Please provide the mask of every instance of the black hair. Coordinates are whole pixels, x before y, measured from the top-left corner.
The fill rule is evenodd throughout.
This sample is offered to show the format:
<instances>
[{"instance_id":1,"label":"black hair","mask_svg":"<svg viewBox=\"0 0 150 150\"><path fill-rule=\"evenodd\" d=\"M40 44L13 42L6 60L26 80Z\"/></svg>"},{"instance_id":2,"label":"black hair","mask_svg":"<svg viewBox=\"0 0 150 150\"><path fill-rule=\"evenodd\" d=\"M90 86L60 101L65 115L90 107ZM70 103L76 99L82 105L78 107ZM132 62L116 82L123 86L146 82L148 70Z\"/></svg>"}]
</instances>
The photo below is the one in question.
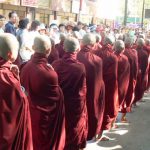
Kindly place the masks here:
<instances>
[{"instance_id":1,"label":"black hair","mask_svg":"<svg viewBox=\"0 0 150 150\"><path fill-rule=\"evenodd\" d=\"M59 28L63 26L65 27L65 24L59 24Z\"/></svg>"},{"instance_id":2,"label":"black hair","mask_svg":"<svg viewBox=\"0 0 150 150\"><path fill-rule=\"evenodd\" d=\"M34 20L33 22L32 20L31 27L31 31L37 30L36 29L39 25L40 27L40 22L36 20Z\"/></svg>"},{"instance_id":3,"label":"black hair","mask_svg":"<svg viewBox=\"0 0 150 150\"><path fill-rule=\"evenodd\" d=\"M0 15L0 19L4 19L3 18L5 19L6 18L2 15Z\"/></svg>"},{"instance_id":4,"label":"black hair","mask_svg":"<svg viewBox=\"0 0 150 150\"><path fill-rule=\"evenodd\" d=\"M12 16L12 14L17 14L16 11L11 11L13 12L9 12L8 17L11 18Z\"/></svg>"},{"instance_id":5,"label":"black hair","mask_svg":"<svg viewBox=\"0 0 150 150\"><path fill-rule=\"evenodd\" d=\"M19 21L19 26L17 26L21 29L23 29L27 28L28 22L29 24L29 19L27 18L25 18Z\"/></svg>"}]
</instances>

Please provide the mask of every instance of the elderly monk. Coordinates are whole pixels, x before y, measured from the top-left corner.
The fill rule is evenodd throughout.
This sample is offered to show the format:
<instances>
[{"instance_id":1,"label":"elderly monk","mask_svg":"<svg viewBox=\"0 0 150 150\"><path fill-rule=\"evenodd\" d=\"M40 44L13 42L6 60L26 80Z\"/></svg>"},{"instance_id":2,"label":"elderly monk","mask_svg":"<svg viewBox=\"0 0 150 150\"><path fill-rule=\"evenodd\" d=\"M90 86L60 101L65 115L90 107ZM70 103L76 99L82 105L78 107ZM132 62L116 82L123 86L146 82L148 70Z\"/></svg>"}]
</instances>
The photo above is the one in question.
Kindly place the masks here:
<instances>
[{"instance_id":1,"label":"elderly monk","mask_svg":"<svg viewBox=\"0 0 150 150\"><path fill-rule=\"evenodd\" d=\"M129 37L126 37L125 40L125 48L124 55L126 55L130 64L130 76L128 89L124 103L124 105L122 105L122 109L121 110L122 114L122 118L121 121L123 122L127 122L126 115L127 112L131 112L131 108L135 95L135 88L137 79L138 67L138 58L136 50L135 51L132 47L134 41L133 38Z\"/></svg>"},{"instance_id":2,"label":"elderly monk","mask_svg":"<svg viewBox=\"0 0 150 150\"><path fill-rule=\"evenodd\" d=\"M80 46L78 40L74 38L70 37L65 40L64 45L65 53L62 58L62 59L56 61L52 64L54 68L58 75L59 83L63 91L64 96L65 108L66 128L66 139L65 150L77 150L85 148L86 144L87 134L87 117L86 96L86 77L85 68L83 64L79 62L76 58L77 52L78 51Z\"/></svg>"},{"instance_id":3,"label":"elderly monk","mask_svg":"<svg viewBox=\"0 0 150 150\"><path fill-rule=\"evenodd\" d=\"M105 111L104 116L102 129L104 130L108 130L112 128L110 127L113 127L115 120L118 114L119 109L118 92L118 84L117 77L118 61L116 56L113 52L112 45L113 47L114 39L110 36L106 36L104 40L103 46L104 45L102 49L96 53L103 61L103 77L105 85Z\"/></svg>"},{"instance_id":4,"label":"elderly monk","mask_svg":"<svg viewBox=\"0 0 150 150\"><path fill-rule=\"evenodd\" d=\"M137 85L136 83L135 94L134 104L136 107L136 102L140 101L141 100L143 96L145 91L146 91L148 82L148 73L149 65L148 60L149 56L148 52L144 49L145 47L145 43L144 39L140 38L137 41L137 47L136 51L137 49L138 59L138 66L139 66L138 70Z\"/></svg>"},{"instance_id":5,"label":"elderly monk","mask_svg":"<svg viewBox=\"0 0 150 150\"><path fill-rule=\"evenodd\" d=\"M33 150L32 140L31 121L28 103L28 101L23 89L21 86L18 75L19 72L17 67L11 64L16 60L18 53L19 44L17 40L14 35L7 33L5 33L0 35L0 150Z\"/></svg>"},{"instance_id":6,"label":"elderly monk","mask_svg":"<svg viewBox=\"0 0 150 150\"><path fill-rule=\"evenodd\" d=\"M102 72L102 60L91 52L96 41L95 35L89 33L84 36L82 42L81 51L78 53L77 58L79 61L85 65L86 73L87 92L87 101L88 119L88 140L90 140L98 135L101 135L101 129L103 118L104 111L105 105L105 99L104 93L105 95L105 89L103 81Z\"/></svg>"},{"instance_id":7,"label":"elderly monk","mask_svg":"<svg viewBox=\"0 0 150 150\"><path fill-rule=\"evenodd\" d=\"M130 72L130 65L127 57L123 54L125 47L125 45L123 41L121 40L117 40L119 41L116 41L114 45L115 51L115 53L118 59L118 91L119 107L121 111L123 107L124 109L125 101L125 100L129 84ZM124 120L125 115L126 114L122 113L122 117L121 122L122 120L123 118Z\"/></svg>"},{"instance_id":8,"label":"elderly monk","mask_svg":"<svg viewBox=\"0 0 150 150\"><path fill-rule=\"evenodd\" d=\"M35 150L62 150L64 149L65 139L65 127L64 106L63 95L61 90L58 84L58 77L56 73L50 64L48 64L47 57L48 57L51 50L51 44L49 38L44 35L40 35L35 38L34 43L33 49L35 50L35 53L30 61L22 68L21 77L21 81L25 88L29 98L30 103L31 121L32 125L33 141L33 145Z\"/></svg>"},{"instance_id":9,"label":"elderly monk","mask_svg":"<svg viewBox=\"0 0 150 150\"><path fill-rule=\"evenodd\" d=\"M64 33L61 33L60 36L60 43L55 45L56 50L58 51L59 57L60 58L62 58L65 52L64 49L64 43L66 36Z\"/></svg>"}]
</instances>

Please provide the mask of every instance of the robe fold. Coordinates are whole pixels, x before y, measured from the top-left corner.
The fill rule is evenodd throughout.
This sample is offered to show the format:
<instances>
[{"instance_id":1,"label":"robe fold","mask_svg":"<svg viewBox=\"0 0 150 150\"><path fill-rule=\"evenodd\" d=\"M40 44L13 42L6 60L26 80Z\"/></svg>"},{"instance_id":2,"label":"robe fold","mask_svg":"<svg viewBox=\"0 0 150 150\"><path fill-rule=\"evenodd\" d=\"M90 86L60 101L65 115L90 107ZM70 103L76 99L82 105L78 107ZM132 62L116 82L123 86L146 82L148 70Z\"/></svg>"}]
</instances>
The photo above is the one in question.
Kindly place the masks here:
<instances>
[{"instance_id":1,"label":"robe fold","mask_svg":"<svg viewBox=\"0 0 150 150\"><path fill-rule=\"evenodd\" d=\"M138 58L136 50L135 50L128 46L126 46L124 53L125 57L126 55L130 64L130 75L129 84L126 96L124 103L124 108L123 106L121 112L124 113L131 112L131 108L135 95L135 88L137 80L138 66Z\"/></svg>"},{"instance_id":2,"label":"robe fold","mask_svg":"<svg viewBox=\"0 0 150 150\"><path fill-rule=\"evenodd\" d=\"M88 140L90 140L95 136L101 132L102 123L103 119L104 110L105 106L105 89L103 81L102 72L102 60L91 52L91 48L87 46L84 46L78 54L77 57L78 60L85 65L86 73L87 92L87 102L88 120Z\"/></svg>"},{"instance_id":3,"label":"robe fold","mask_svg":"<svg viewBox=\"0 0 150 150\"><path fill-rule=\"evenodd\" d=\"M118 59L118 93L119 107L121 111L123 107L124 109L125 101L125 100L129 84L130 72L130 65L127 57L123 54L119 54L115 53Z\"/></svg>"},{"instance_id":4,"label":"robe fold","mask_svg":"<svg viewBox=\"0 0 150 150\"><path fill-rule=\"evenodd\" d=\"M105 87L105 110L103 122L102 129L105 130L109 130L114 119L117 117L119 109L118 92L118 83L117 78L118 62L117 58L113 52L112 47L109 45L105 46L102 46L104 47L100 50L96 52L96 55L100 57L102 59L103 63L103 76Z\"/></svg>"},{"instance_id":5,"label":"robe fold","mask_svg":"<svg viewBox=\"0 0 150 150\"><path fill-rule=\"evenodd\" d=\"M86 97L86 77L85 68L83 64L79 63L76 59L76 54L74 53L65 53L62 59L55 61L52 65L57 73L58 74L59 84L62 89L64 96L65 108L66 128L66 142L64 150L78 150L82 148L85 148L86 144L87 136L87 132L88 128L87 123L88 115L87 117Z\"/></svg>"},{"instance_id":6,"label":"robe fold","mask_svg":"<svg viewBox=\"0 0 150 150\"><path fill-rule=\"evenodd\" d=\"M33 145L35 150L62 150L64 149L65 139L65 129L64 104L63 95L61 90L58 84L58 77L56 73L49 63L48 65L46 56L44 54L36 53L35 53L29 62L23 66L21 73L21 81L26 90L26 91L28 95L30 104L31 120L32 125L33 141Z\"/></svg>"},{"instance_id":7,"label":"robe fold","mask_svg":"<svg viewBox=\"0 0 150 150\"><path fill-rule=\"evenodd\" d=\"M32 138L31 121L28 102L26 95L25 95L20 83L19 79L10 70L11 64L0 57L0 150L33 150Z\"/></svg>"},{"instance_id":8,"label":"robe fold","mask_svg":"<svg viewBox=\"0 0 150 150\"><path fill-rule=\"evenodd\" d=\"M141 48L137 47L138 61L138 66L139 66L138 70L137 83L135 89L135 96L134 103L135 103L142 99L143 96L145 91L147 90L148 78L149 63L148 62L149 55L147 51L143 49L145 48L143 47Z\"/></svg>"}]
</instances>

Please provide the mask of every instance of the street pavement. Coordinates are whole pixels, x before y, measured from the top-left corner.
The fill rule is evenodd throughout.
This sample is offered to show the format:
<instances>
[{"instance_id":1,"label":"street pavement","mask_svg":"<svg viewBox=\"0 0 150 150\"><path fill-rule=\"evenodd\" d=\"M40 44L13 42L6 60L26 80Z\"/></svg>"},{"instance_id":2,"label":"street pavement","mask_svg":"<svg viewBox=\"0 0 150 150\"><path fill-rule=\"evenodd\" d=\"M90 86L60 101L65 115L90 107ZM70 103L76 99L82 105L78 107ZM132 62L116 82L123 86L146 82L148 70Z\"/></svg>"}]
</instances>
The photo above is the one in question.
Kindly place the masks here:
<instances>
[{"instance_id":1,"label":"street pavement","mask_svg":"<svg viewBox=\"0 0 150 150\"><path fill-rule=\"evenodd\" d=\"M111 130L111 131L105 133L105 135L111 138L111 140L109 141L93 142L95 141L88 141L87 148L84 150L150 150L150 93L147 94L146 93L143 99L146 102L139 102L137 107L135 108L133 108L132 112L127 115L127 120L128 118L129 123L117 123L117 124L119 128Z\"/></svg>"}]
</instances>

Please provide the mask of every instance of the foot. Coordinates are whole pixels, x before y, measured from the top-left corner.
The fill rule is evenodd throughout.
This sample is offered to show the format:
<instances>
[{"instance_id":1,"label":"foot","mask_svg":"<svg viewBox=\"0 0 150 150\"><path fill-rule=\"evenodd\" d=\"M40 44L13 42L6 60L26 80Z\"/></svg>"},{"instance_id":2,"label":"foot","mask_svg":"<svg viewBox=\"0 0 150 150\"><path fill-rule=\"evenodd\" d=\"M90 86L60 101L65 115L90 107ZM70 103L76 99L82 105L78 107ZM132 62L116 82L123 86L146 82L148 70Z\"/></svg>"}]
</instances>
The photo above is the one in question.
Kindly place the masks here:
<instances>
[{"instance_id":1,"label":"foot","mask_svg":"<svg viewBox=\"0 0 150 150\"><path fill-rule=\"evenodd\" d=\"M121 119L121 123L128 123L128 121L126 117L125 117Z\"/></svg>"},{"instance_id":2,"label":"foot","mask_svg":"<svg viewBox=\"0 0 150 150\"><path fill-rule=\"evenodd\" d=\"M108 137L103 137L99 140L102 141L110 141L110 138Z\"/></svg>"},{"instance_id":3,"label":"foot","mask_svg":"<svg viewBox=\"0 0 150 150\"><path fill-rule=\"evenodd\" d=\"M97 134L94 139L95 141L99 141L102 137L102 134Z\"/></svg>"}]
</instances>

